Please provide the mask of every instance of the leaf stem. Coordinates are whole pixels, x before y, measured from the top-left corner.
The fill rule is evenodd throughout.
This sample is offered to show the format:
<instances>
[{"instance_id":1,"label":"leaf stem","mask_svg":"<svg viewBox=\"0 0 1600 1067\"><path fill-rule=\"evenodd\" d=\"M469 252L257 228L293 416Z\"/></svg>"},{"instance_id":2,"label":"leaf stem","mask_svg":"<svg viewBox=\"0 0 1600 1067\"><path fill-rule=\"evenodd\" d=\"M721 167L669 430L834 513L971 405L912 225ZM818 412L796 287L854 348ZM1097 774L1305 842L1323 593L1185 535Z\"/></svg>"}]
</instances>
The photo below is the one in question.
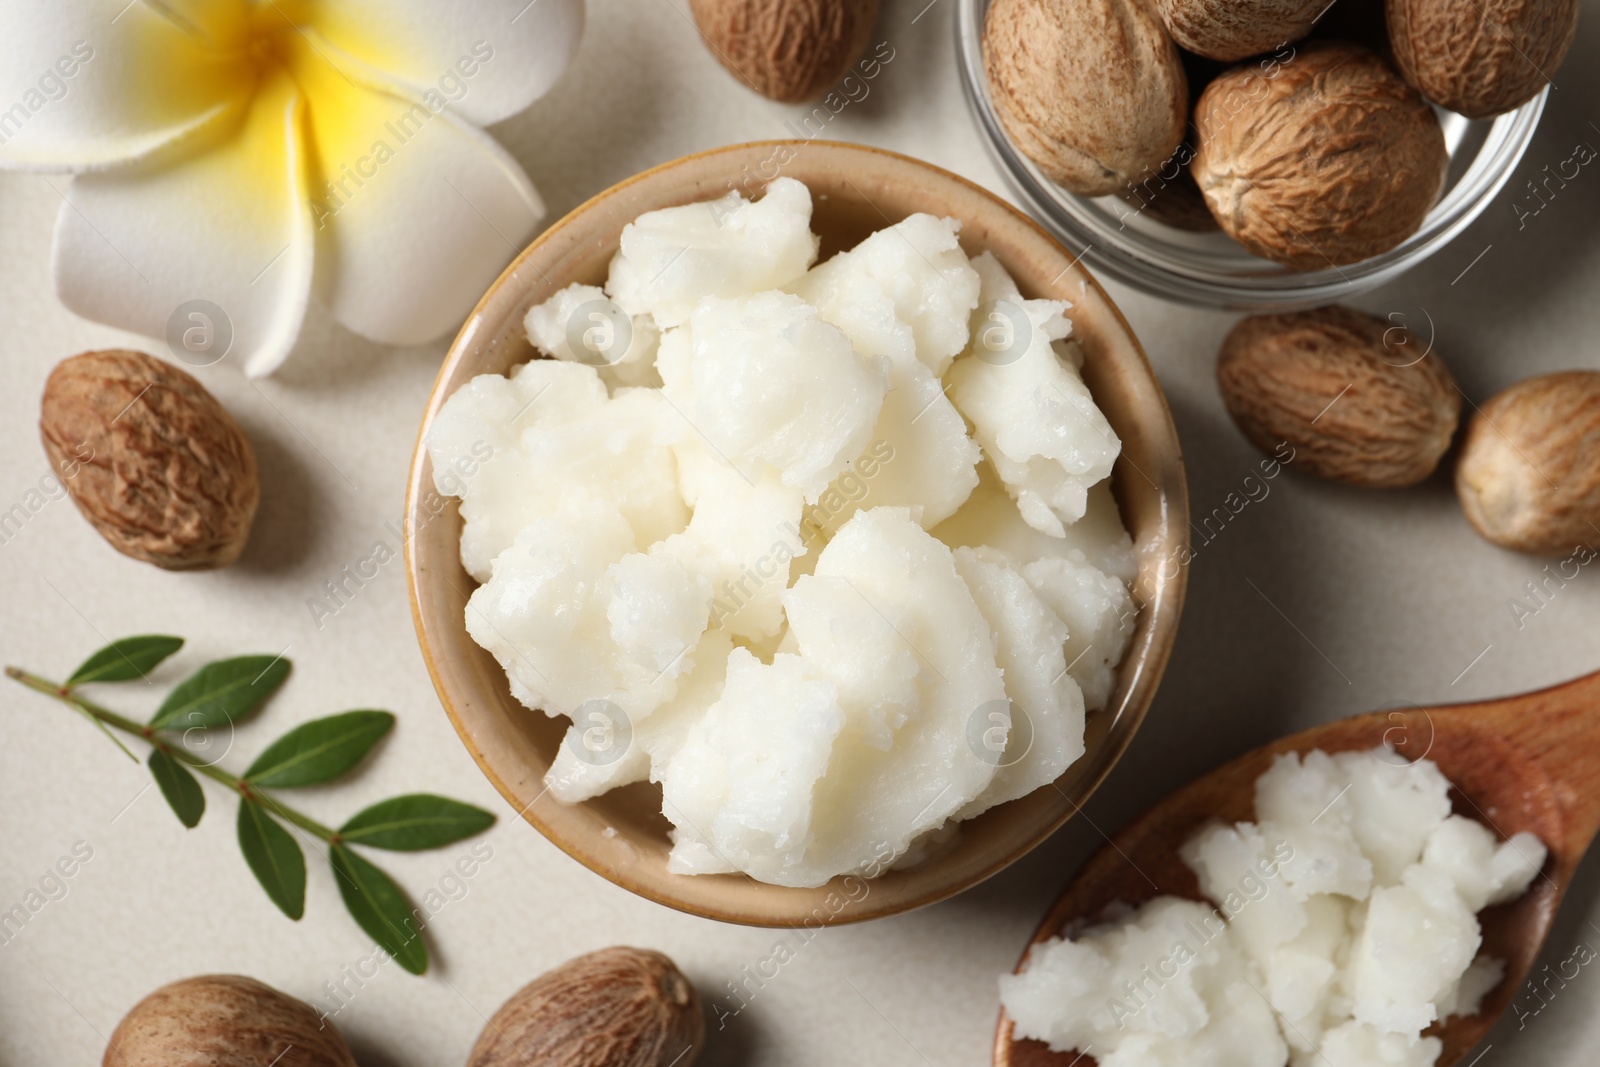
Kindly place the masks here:
<instances>
[{"instance_id":1,"label":"leaf stem","mask_svg":"<svg viewBox=\"0 0 1600 1067\"><path fill-rule=\"evenodd\" d=\"M198 757L179 744L173 743L152 727L136 722L80 696L73 688L53 682L14 666L6 666L6 675L26 686L70 706L96 723L103 730L109 726L138 737L197 772L218 782L245 797L259 802L286 821L331 844L341 841L339 833L287 805L247 780L232 774ZM135 758L120 741L105 731L131 758Z\"/></svg>"}]
</instances>

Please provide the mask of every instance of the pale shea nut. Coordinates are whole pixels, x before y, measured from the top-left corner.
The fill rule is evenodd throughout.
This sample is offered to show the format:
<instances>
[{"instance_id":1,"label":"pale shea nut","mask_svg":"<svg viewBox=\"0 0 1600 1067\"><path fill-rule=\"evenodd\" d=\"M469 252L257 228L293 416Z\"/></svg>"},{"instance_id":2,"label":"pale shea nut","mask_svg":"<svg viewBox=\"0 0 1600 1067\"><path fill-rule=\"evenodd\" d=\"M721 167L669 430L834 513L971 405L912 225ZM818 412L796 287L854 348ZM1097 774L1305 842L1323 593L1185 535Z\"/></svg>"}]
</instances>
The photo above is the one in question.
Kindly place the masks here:
<instances>
[{"instance_id":1,"label":"pale shea nut","mask_svg":"<svg viewBox=\"0 0 1600 1067\"><path fill-rule=\"evenodd\" d=\"M1261 450L1273 454L1286 442L1294 449L1293 465L1319 477L1359 486L1386 488L1416 484L1431 475L1455 434L1462 402L1459 390L1440 357L1404 327L1346 307L1334 306L1301 312L1250 316L1240 321L1224 341L1217 365L1218 384L1227 408L1244 435Z\"/></svg>"},{"instance_id":2,"label":"pale shea nut","mask_svg":"<svg viewBox=\"0 0 1600 1067\"><path fill-rule=\"evenodd\" d=\"M1184 49L1209 58L1231 62L1271 50L1302 38L1310 32L1319 16L1330 7L1329 0L1158 0L1161 16L1174 41Z\"/></svg>"},{"instance_id":3,"label":"pale shea nut","mask_svg":"<svg viewBox=\"0 0 1600 1067\"><path fill-rule=\"evenodd\" d=\"M1019 148L1054 181L1080 196L1116 194L1154 175L1178 147L1184 133L1189 102L1187 80L1175 46L1149 0L994 0L987 12L983 35L983 53L990 97L1003 126Z\"/></svg>"},{"instance_id":4,"label":"pale shea nut","mask_svg":"<svg viewBox=\"0 0 1600 1067\"><path fill-rule=\"evenodd\" d=\"M466 1067L692 1067L705 1043L705 1027L700 997L690 980L662 953L628 947L612 947L581 956L553 969L519 990L492 1015L469 1055Z\"/></svg>"},{"instance_id":5,"label":"pale shea nut","mask_svg":"<svg viewBox=\"0 0 1600 1067\"><path fill-rule=\"evenodd\" d=\"M779 102L798 103L821 95L842 78L862 55L877 17L879 0L691 0L691 12L709 50L737 79L760 94Z\"/></svg>"},{"instance_id":6,"label":"pale shea nut","mask_svg":"<svg viewBox=\"0 0 1600 1067\"><path fill-rule=\"evenodd\" d=\"M1536 554L1558 554L1600 544L1600 371L1572 371L1531 378L1503 391L1484 404L1470 422L1456 471L1456 491L1468 520L1484 538L1503 547Z\"/></svg>"},{"instance_id":7,"label":"pale shea nut","mask_svg":"<svg viewBox=\"0 0 1600 1067\"><path fill-rule=\"evenodd\" d=\"M90 351L60 362L48 378L41 402L40 433L50 461L81 513L116 550L169 570L214 569L236 561L244 548L259 500L258 468L249 442L229 412L187 372L150 356L129 350Z\"/></svg>"},{"instance_id":8,"label":"pale shea nut","mask_svg":"<svg viewBox=\"0 0 1600 1067\"><path fill-rule=\"evenodd\" d=\"M104 1067L357 1067L341 1034L309 1005L251 978L234 975L209 975L184 979L159 988L135 1005L117 1026L102 1059Z\"/></svg>"},{"instance_id":9,"label":"pale shea nut","mask_svg":"<svg viewBox=\"0 0 1600 1067\"><path fill-rule=\"evenodd\" d=\"M1387 0L1386 15L1394 57L1402 75L1428 99L1448 109L1476 119L1489 118L1519 106L1537 95L1557 72L1575 37L1580 7L1579 0Z\"/></svg>"},{"instance_id":10,"label":"pale shea nut","mask_svg":"<svg viewBox=\"0 0 1600 1067\"><path fill-rule=\"evenodd\" d=\"M1394 248L1417 231L1441 191L1449 161L1443 133L1432 109L1380 56L1364 47L1342 42L1312 42L1285 61L1240 66L1222 74L1207 87L1196 108L1197 154L1191 170L1222 230L1257 255L1295 269L1315 269L1357 262Z\"/></svg>"}]
</instances>

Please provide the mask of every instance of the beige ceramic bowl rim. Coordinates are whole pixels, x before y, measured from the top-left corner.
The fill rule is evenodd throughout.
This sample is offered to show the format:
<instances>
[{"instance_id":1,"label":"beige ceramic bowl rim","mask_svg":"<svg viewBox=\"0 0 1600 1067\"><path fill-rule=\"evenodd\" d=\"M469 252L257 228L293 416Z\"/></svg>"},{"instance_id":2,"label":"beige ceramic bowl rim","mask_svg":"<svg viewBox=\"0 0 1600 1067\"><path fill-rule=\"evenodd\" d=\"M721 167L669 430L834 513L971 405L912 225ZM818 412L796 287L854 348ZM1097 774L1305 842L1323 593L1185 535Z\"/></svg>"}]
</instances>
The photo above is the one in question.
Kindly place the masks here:
<instances>
[{"instance_id":1,"label":"beige ceramic bowl rim","mask_svg":"<svg viewBox=\"0 0 1600 1067\"><path fill-rule=\"evenodd\" d=\"M656 175L699 160L756 149L821 147L880 156L919 169L972 191L1058 249L1061 242L1023 212L984 187L943 168L908 155L873 146L816 139L773 139L736 143L692 153L652 166L591 196L537 235L504 269L478 301L453 340L435 378L417 435L407 479L403 549L412 621L430 679L450 723L480 771L515 811L558 849L594 873L632 893L666 907L706 919L767 928L792 925L790 920L719 909L686 900L646 879L633 878L602 866L576 841L557 831L519 798L471 736L441 675L424 623L413 534L426 451L423 443L441 390L464 355L480 316L526 260L576 222L592 207ZM1187 481L1180 475L1173 504L1171 550L1183 563L1162 593L1165 633L1151 640L1151 651L1140 666L1151 677L1141 698L1127 708L1128 728L1106 740L1104 765L1085 786L1071 810L1037 826L1023 840L981 870L910 899L843 912L828 919L831 925L853 924L924 907L953 897L999 873L1033 850L1072 818L1112 771L1143 722L1170 657L1186 593L1189 537ZM1083 279L1105 304L1155 387L1180 473L1184 465L1166 400L1143 347L1120 309L1091 274L1083 268Z\"/></svg>"}]
</instances>

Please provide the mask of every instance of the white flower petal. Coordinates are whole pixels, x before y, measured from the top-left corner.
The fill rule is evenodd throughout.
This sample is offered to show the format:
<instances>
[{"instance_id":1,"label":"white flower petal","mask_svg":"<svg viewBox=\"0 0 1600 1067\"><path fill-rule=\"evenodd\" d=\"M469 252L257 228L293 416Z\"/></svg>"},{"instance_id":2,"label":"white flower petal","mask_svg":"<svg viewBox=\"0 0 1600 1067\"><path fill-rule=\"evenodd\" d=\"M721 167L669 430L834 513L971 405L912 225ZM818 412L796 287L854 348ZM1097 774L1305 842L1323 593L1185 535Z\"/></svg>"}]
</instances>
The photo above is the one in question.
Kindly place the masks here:
<instances>
[{"instance_id":1,"label":"white flower petal","mask_svg":"<svg viewBox=\"0 0 1600 1067\"><path fill-rule=\"evenodd\" d=\"M311 195L318 240L317 292L345 326L372 339L391 344L421 344L457 327L507 262L519 252L543 214L543 206L522 168L492 138L451 114L364 85L364 72L332 65L317 37L308 33L290 65L295 78L314 105L310 125L317 169Z\"/></svg>"},{"instance_id":2,"label":"white flower petal","mask_svg":"<svg viewBox=\"0 0 1600 1067\"><path fill-rule=\"evenodd\" d=\"M314 243L307 200L303 101L290 78L281 75L264 80L244 121L233 135L206 153L167 169L140 168L77 176L62 192L66 199L56 227L53 267L57 292L68 308L87 318L160 339L180 306L194 300L211 301L226 315L232 331L231 355L242 360L249 374L264 374L282 362L298 335L310 289Z\"/></svg>"},{"instance_id":3,"label":"white flower petal","mask_svg":"<svg viewBox=\"0 0 1600 1067\"><path fill-rule=\"evenodd\" d=\"M183 149L203 137L222 136L242 116L254 87L255 72L237 59L220 53L144 3L124 0L0 0L0 166L41 170L89 170ZM238 3L215 4L219 12Z\"/></svg>"},{"instance_id":4,"label":"white flower petal","mask_svg":"<svg viewBox=\"0 0 1600 1067\"><path fill-rule=\"evenodd\" d=\"M321 0L310 9L309 24L337 49L399 81L418 97L433 91L451 110L477 125L488 125L516 114L547 92L567 67L580 42L584 21L584 0L363 0Z\"/></svg>"}]
</instances>

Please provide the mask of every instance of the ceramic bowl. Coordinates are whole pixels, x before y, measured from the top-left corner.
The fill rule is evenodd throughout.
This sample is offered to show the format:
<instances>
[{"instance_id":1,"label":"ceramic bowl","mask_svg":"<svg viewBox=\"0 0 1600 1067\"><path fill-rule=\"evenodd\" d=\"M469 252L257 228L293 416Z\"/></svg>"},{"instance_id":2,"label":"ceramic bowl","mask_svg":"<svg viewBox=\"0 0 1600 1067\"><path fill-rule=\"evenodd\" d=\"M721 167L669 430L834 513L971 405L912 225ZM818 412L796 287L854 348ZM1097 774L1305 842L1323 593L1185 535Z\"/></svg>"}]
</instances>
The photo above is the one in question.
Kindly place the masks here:
<instances>
[{"instance_id":1,"label":"ceramic bowl","mask_svg":"<svg viewBox=\"0 0 1600 1067\"><path fill-rule=\"evenodd\" d=\"M510 694L502 668L466 634L463 608L475 585L458 561L461 524L454 500L435 493L429 459L418 443L408 482L406 549L412 608L422 651L442 704L471 755L513 808L561 849L603 877L646 898L691 913L728 922L774 926L856 921L896 913L946 898L996 873L1032 849L1072 816L1117 762L1146 713L1171 650L1183 598L1188 535L1187 498L1179 445L1165 399L1135 336L1107 295L1074 257L1028 218L984 189L928 164L889 152L845 144L791 141L744 144L698 154L658 166L598 195L546 230L510 265L479 302L448 353L426 408L421 435L453 391L479 373L502 373L535 356L521 326L526 311L569 283L602 284L624 226L645 211L718 197L734 186L754 196L779 172L809 185L824 258L917 211L961 219L961 243L970 255L988 249L1013 273L1025 297L1069 299L1074 329L1086 352L1083 376L1124 446L1113 475L1113 491L1141 559L1137 628L1109 704L1087 720L1087 752L1056 783L964 823L952 840L919 864L871 879L842 879L815 889L778 887L737 875L684 876L666 870L670 843L658 787L646 782L624 787L582 804L567 805L546 794L543 780L568 724L522 706Z\"/></svg>"}]
</instances>

